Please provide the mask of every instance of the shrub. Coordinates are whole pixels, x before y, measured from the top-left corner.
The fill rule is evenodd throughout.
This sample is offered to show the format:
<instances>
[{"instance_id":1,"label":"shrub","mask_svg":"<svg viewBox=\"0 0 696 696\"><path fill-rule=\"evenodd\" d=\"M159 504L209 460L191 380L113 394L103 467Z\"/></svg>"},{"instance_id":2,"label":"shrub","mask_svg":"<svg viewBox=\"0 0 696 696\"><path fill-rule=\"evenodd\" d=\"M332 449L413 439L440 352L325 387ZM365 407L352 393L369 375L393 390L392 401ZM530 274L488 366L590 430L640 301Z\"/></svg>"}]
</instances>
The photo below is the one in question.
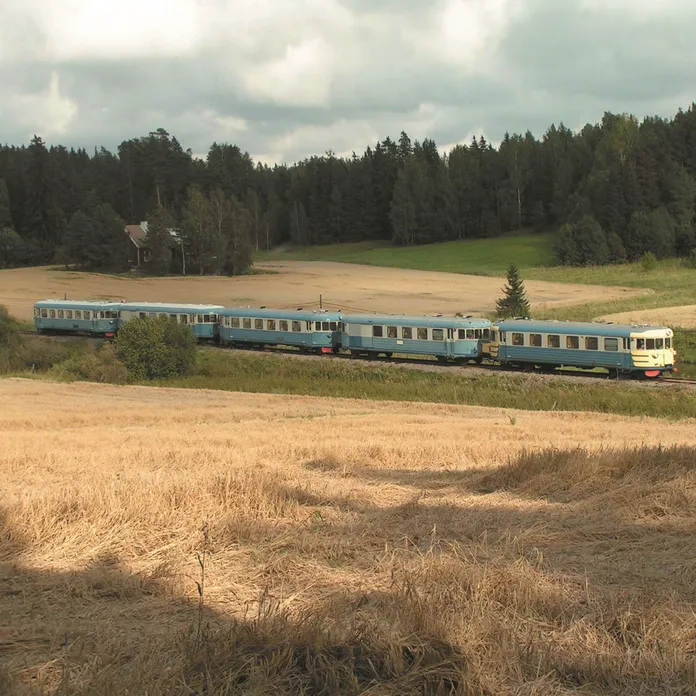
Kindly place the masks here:
<instances>
[{"instance_id":1,"label":"shrub","mask_svg":"<svg viewBox=\"0 0 696 696\"><path fill-rule=\"evenodd\" d=\"M153 318L145 317L134 319L126 323L119 331L116 341L117 356L125 366L130 377L137 380L148 379L158 379L191 374L195 365L196 355L196 339L190 327L178 324L164 317Z\"/></svg>"},{"instance_id":2,"label":"shrub","mask_svg":"<svg viewBox=\"0 0 696 696\"><path fill-rule=\"evenodd\" d=\"M17 321L12 317L7 309L4 305L0 305L0 347L8 348L16 344L19 338Z\"/></svg>"},{"instance_id":3,"label":"shrub","mask_svg":"<svg viewBox=\"0 0 696 696\"><path fill-rule=\"evenodd\" d=\"M79 355L75 355L55 367L55 373L73 375L93 382L125 383L129 377L126 367L119 359L114 346L108 343L96 348L91 345L86 353Z\"/></svg>"},{"instance_id":4,"label":"shrub","mask_svg":"<svg viewBox=\"0 0 696 696\"><path fill-rule=\"evenodd\" d=\"M641 270L646 273L653 271L657 266L658 263L657 258L652 252L647 252L641 257L640 262Z\"/></svg>"}]
</instances>

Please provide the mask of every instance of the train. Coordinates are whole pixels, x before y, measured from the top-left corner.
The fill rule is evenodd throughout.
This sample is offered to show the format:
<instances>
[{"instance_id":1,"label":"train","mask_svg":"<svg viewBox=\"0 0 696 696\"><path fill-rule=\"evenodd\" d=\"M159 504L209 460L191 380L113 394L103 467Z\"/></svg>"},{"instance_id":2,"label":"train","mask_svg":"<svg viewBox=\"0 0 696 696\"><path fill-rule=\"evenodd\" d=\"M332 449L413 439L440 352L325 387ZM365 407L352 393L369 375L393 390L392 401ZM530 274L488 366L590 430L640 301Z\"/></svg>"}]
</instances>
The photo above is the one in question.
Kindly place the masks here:
<instances>
[{"instance_id":1,"label":"train","mask_svg":"<svg viewBox=\"0 0 696 696\"><path fill-rule=\"evenodd\" d=\"M64 300L39 300L34 307L34 325L39 333L81 334L113 338L121 327L134 317L162 317L189 326L198 340L215 342L228 347L250 347L285 346L312 353L347 354L354 358L391 357L395 354L433 357L442 364L481 364L484 360L504 367L551 372L559 368L590 370L601 368L618 377L624 375L654 378L677 370L673 330L664 326L621 324L610 322L579 322L522 318L495 320L472 316L356 314L318 309L228 308L220 305L141 302L109 302Z\"/></svg>"}]
</instances>

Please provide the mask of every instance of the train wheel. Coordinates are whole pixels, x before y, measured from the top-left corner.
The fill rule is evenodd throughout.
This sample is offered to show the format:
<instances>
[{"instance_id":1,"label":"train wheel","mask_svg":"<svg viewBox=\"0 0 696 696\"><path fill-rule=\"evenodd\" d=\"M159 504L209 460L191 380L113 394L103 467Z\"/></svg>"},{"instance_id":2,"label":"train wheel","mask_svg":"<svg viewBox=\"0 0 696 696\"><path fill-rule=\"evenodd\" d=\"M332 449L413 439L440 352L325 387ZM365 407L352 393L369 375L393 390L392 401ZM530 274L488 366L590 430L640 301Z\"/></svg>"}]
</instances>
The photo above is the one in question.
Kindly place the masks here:
<instances>
[{"instance_id":1,"label":"train wheel","mask_svg":"<svg viewBox=\"0 0 696 696\"><path fill-rule=\"evenodd\" d=\"M386 351L385 356L387 359L391 359L393 355L393 353L391 352L387 352Z\"/></svg>"},{"instance_id":2,"label":"train wheel","mask_svg":"<svg viewBox=\"0 0 696 696\"><path fill-rule=\"evenodd\" d=\"M445 356L440 355L436 356L438 364L444 365L446 363L446 359Z\"/></svg>"}]
</instances>

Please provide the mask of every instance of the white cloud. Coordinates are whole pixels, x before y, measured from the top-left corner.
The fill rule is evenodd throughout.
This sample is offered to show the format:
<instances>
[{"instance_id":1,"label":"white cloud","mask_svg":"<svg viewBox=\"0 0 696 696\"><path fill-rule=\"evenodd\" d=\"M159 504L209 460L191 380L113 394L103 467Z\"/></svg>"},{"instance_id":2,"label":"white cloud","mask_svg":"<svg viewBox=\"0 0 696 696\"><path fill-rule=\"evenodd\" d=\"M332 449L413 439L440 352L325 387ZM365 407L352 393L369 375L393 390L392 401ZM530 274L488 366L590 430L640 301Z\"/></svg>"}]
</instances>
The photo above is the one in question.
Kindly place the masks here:
<instances>
[{"instance_id":1,"label":"white cloud","mask_svg":"<svg viewBox=\"0 0 696 696\"><path fill-rule=\"evenodd\" d=\"M38 133L43 136L58 135L64 135L77 117L79 109L77 104L68 98L61 95L60 88L60 79L58 73L54 71L51 75L50 83L47 89L38 93L32 93L16 94L11 101L11 107L18 121L26 127L28 136Z\"/></svg>"}]
</instances>

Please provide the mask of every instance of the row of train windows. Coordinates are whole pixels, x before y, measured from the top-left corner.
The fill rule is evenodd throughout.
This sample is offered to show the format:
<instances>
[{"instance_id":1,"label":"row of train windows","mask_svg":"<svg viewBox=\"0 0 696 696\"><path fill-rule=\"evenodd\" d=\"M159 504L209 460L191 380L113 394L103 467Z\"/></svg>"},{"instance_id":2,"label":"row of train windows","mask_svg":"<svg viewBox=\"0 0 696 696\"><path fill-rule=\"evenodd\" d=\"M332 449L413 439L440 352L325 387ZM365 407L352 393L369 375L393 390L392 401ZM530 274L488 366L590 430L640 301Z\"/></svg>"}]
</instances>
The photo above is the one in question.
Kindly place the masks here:
<instances>
[{"instance_id":1,"label":"row of train windows","mask_svg":"<svg viewBox=\"0 0 696 696\"><path fill-rule=\"evenodd\" d=\"M457 329L457 336L458 340L488 340L490 336L490 329ZM440 341L444 340L444 329L440 329L436 328L430 329L424 327L415 329L416 340L428 340L430 334L433 341ZM401 339L414 339L414 329L410 327L401 327ZM398 327L394 326L386 326L386 338L394 339L398 338ZM372 326L372 333L373 337L385 337L384 327L380 326ZM448 339L454 338L451 329L448 329Z\"/></svg>"},{"instance_id":2,"label":"row of train windows","mask_svg":"<svg viewBox=\"0 0 696 696\"><path fill-rule=\"evenodd\" d=\"M285 331L302 332L302 321L275 320L271 319L258 319L231 317L224 317L224 326L234 328L252 329L252 321L254 330ZM338 331L341 327L341 323L334 321L305 321L305 331L313 331L312 324L315 331Z\"/></svg>"},{"instance_id":3,"label":"row of train windows","mask_svg":"<svg viewBox=\"0 0 696 696\"><path fill-rule=\"evenodd\" d=\"M632 339L637 350L659 350L671 348L671 338L661 339ZM603 338L603 350L610 352L619 352L619 338ZM600 350L600 338L589 336L584 338L584 350ZM546 335L546 348L561 348L561 335ZM565 345L566 349L580 349L580 336L565 336ZM543 334L528 334L528 345L532 347L543 347ZM525 334L511 331L511 346L525 346ZM629 350L629 338L621 338L623 350ZM506 332L501 332L501 341L506 342Z\"/></svg>"},{"instance_id":4,"label":"row of train windows","mask_svg":"<svg viewBox=\"0 0 696 696\"><path fill-rule=\"evenodd\" d=\"M207 323L216 323L218 320L218 316L214 314L205 314L194 315L170 313L143 312L139 312L138 316L141 318L149 317L154 318L158 317L163 318L169 318L172 322L177 322L184 325L198 323L198 324Z\"/></svg>"},{"instance_id":5,"label":"row of train windows","mask_svg":"<svg viewBox=\"0 0 696 696\"><path fill-rule=\"evenodd\" d=\"M121 312L108 310L102 311L76 310L35 309L35 315L42 318L78 320L105 319L114 319L119 318Z\"/></svg>"}]
</instances>

